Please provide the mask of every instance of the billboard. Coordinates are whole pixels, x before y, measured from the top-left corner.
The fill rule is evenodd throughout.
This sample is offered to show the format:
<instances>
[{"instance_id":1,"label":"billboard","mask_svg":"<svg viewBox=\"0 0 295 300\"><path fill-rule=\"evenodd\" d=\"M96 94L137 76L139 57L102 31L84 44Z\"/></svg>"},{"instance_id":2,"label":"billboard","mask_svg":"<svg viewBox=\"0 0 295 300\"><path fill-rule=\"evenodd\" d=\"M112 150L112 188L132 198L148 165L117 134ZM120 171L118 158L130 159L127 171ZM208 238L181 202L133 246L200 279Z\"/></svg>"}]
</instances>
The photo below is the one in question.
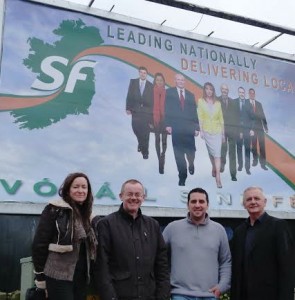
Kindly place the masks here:
<instances>
[{"instance_id":1,"label":"billboard","mask_svg":"<svg viewBox=\"0 0 295 300\"><path fill-rule=\"evenodd\" d=\"M294 62L216 44L179 36L120 21L30 2L17 0L7 0L3 22L0 93L0 115L2 127L0 145L0 201L44 202L57 197L57 190L65 176L70 172L83 171L91 178L96 204L107 205L121 204L118 195L122 182L133 177L143 182L147 193L146 206L185 208L187 191L195 187L202 187L209 192L211 209L241 211L241 193L247 187L253 185L263 187L268 198L267 209L275 211L294 212L295 206L294 138L295 128L295 66ZM222 94L228 94L234 110L226 114ZM239 98L244 98L247 112L244 120L242 116ZM165 83L161 89L155 88L157 80ZM140 78L144 79L144 86L141 91ZM182 96L184 100L183 108L181 102ZM179 93L183 88L184 96Z\"/></svg>"}]
</instances>

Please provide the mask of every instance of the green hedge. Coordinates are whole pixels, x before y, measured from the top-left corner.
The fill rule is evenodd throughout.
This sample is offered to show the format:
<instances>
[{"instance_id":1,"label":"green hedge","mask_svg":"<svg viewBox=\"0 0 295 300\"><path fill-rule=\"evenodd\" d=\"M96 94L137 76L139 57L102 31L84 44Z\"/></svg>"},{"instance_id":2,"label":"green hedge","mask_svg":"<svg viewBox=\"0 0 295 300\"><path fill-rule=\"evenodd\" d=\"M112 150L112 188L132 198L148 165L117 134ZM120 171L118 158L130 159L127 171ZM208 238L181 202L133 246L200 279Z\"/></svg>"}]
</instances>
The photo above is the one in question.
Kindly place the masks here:
<instances>
[{"instance_id":1,"label":"green hedge","mask_svg":"<svg viewBox=\"0 0 295 300\"><path fill-rule=\"evenodd\" d=\"M230 297L228 293L225 293L220 296L220 300L230 300Z\"/></svg>"}]
</instances>

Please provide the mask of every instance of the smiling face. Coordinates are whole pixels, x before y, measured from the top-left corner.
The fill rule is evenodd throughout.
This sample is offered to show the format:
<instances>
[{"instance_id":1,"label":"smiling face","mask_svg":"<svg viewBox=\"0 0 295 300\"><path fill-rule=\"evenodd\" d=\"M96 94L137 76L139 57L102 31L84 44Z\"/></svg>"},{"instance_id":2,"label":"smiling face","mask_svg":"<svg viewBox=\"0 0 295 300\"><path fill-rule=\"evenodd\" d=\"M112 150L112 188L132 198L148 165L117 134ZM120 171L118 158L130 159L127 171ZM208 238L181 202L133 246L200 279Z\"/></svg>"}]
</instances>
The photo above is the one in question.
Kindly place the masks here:
<instances>
[{"instance_id":1,"label":"smiling face","mask_svg":"<svg viewBox=\"0 0 295 300\"><path fill-rule=\"evenodd\" d=\"M73 181L70 187L69 194L72 200L75 202L79 204L83 204L85 201L87 197L88 193L88 183L85 177L76 177Z\"/></svg>"},{"instance_id":2,"label":"smiling face","mask_svg":"<svg viewBox=\"0 0 295 300\"><path fill-rule=\"evenodd\" d=\"M190 216L191 219L193 223L197 224L202 223L205 219L206 213L208 209L208 202L204 193L195 192L190 194L190 198L188 202L188 208Z\"/></svg>"},{"instance_id":3,"label":"smiling face","mask_svg":"<svg viewBox=\"0 0 295 300\"><path fill-rule=\"evenodd\" d=\"M176 87L181 88L179 89L183 89L185 86L185 80L184 76L180 74L176 74L175 77L175 83Z\"/></svg>"},{"instance_id":4,"label":"smiling face","mask_svg":"<svg viewBox=\"0 0 295 300\"><path fill-rule=\"evenodd\" d=\"M123 203L123 207L126 212L131 215L135 218L137 215L139 209L143 202L145 197L144 193L144 189L142 185L139 183L126 183L124 187L124 188L120 194L120 198Z\"/></svg>"},{"instance_id":5,"label":"smiling face","mask_svg":"<svg viewBox=\"0 0 295 300\"><path fill-rule=\"evenodd\" d=\"M245 208L248 212L251 218L254 220L258 219L264 212L264 211L266 204L266 199L261 189L256 188L250 188L252 189L248 189L244 192L243 203L243 204Z\"/></svg>"},{"instance_id":6,"label":"smiling face","mask_svg":"<svg viewBox=\"0 0 295 300\"><path fill-rule=\"evenodd\" d=\"M146 80L147 76L147 71L143 69L140 69L139 72L139 76L141 80Z\"/></svg>"},{"instance_id":7,"label":"smiling face","mask_svg":"<svg viewBox=\"0 0 295 300\"><path fill-rule=\"evenodd\" d=\"M243 88L239 88L238 90L239 98L241 99L245 99L245 90Z\"/></svg>"},{"instance_id":8,"label":"smiling face","mask_svg":"<svg viewBox=\"0 0 295 300\"><path fill-rule=\"evenodd\" d=\"M223 84L222 86L221 84L221 93L224 98L227 98L228 97L229 89L227 85Z\"/></svg>"},{"instance_id":9,"label":"smiling face","mask_svg":"<svg viewBox=\"0 0 295 300\"><path fill-rule=\"evenodd\" d=\"M255 100L255 91L253 89L249 89L249 97L251 100Z\"/></svg>"},{"instance_id":10,"label":"smiling face","mask_svg":"<svg viewBox=\"0 0 295 300\"><path fill-rule=\"evenodd\" d=\"M165 83L163 77L159 75L157 77L156 75L155 81L155 85L159 87L163 87Z\"/></svg>"},{"instance_id":11,"label":"smiling face","mask_svg":"<svg viewBox=\"0 0 295 300\"><path fill-rule=\"evenodd\" d=\"M210 97L210 98L213 97L214 93L213 87L210 85L206 85L204 89L205 91L205 96Z\"/></svg>"}]
</instances>

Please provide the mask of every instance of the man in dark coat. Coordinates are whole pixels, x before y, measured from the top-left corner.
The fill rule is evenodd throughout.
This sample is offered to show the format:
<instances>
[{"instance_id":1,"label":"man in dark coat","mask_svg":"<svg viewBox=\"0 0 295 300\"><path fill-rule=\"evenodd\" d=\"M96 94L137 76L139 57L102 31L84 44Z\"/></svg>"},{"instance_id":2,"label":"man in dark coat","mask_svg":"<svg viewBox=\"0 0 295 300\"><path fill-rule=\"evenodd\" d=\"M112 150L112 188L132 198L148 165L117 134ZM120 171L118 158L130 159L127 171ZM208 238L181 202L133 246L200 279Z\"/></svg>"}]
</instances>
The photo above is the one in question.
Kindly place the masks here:
<instances>
[{"instance_id":1,"label":"man in dark coat","mask_svg":"<svg viewBox=\"0 0 295 300\"><path fill-rule=\"evenodd\" d=\"M141 66L139 69L139 78L130 80L126 102L126 112L128 115L132 115L132 128L135 135L137 139L138 143L137 151L142 153L143 159L148 159L149 151L149 143L150 127L153 122L152 120L153 116L153 87L152 83L147 80L148 71L145 67Z\"/></svg>"},{"instance_id":2,"label":"man in dark coat","mask_svg":"<svg viewBox=\"0 0 295 300\"><path fill-rule=\"evenodd\" d=\"M249 214L249 218L235 230L232 242L232 273L231 300L294 300L294 241L288 228L286 221L268 215L264 210L266 203L266 199L261 188L257 187L249 187L244 191L243 200L243 204Z\"/></svg>"},{"instance_id":3,"label":"man in dark coat","mask_svg":"<svg viewBox=\"0 0 295 300\"><path fill-rule=\"evenodd\" d=\"M259 145L259 161L262 169L267 170L266 163L265 137L265 133L268 133L268 128L266 119L262 105L259 101L256 100L255 91L252 87L249 90L249 97L250 103L252 107L252 111L251 120L252 118L250 135L251 137L251 149L253 156L253 161L252 166L256 166L258 163L258 156L257 145Z\"/></svg>"},{"instance_id":4,"label":"man in dark coat","mask_svg":"<svg viewBox=\"0 0 295 300\"><path fill-rule=\"evenodd\" d=\"M165 119L166 129L168 133L172 135L172 142L176 164L177 165L179 180L179 186L184 186L187 176L187 161L188 163L189 174L194 175L194 163L196 147L195 146L195 138L199 133L199 124L197 115L196 104L194 95L185 88L185 77L181 74L175 74L175 81L176 87L167 89L166 96Z\"/></svg>"},{"instance_id":5,"label":"man in dark coat","mask_svg":"<svg viewBox=\"0 0 295 300\"><path fill-rule=\"evenodd\" d=\"M98 245L97 258L94 270L95 276L95 282L101 300L170 300L170 287L167 249L158 222L152 218L144 215L141 212L140 207L145 198L145 191L143 185L137 180L132 179L127 181L123 184L121 189L120 198L123 202L119 210L100 220L98 224Z\"/></svg>"},{"instance_id":6,"label":"man in dark coat","mask_svg":"<svg viewBox=\"0 0 295 300\"><path fill-rule=\"evenodd\" d=\"M249 175L251 174L250 169L250 140L251 118L251 107L249 99L245 99L245 90L243 87L239 87L238 90L239 97L235 100L239 108L238 125L238 129L239 135L237 141L237 147L238 167L238 171L242 171L244 164L247 174ZM244 160L243 157L243 145L244 147Z\"/></svg>"},{"instance_id":7,"label":"man in dark coat","mask_svg":"<svg viewBox=\"0 0 295 300\"><path fill-rule=\"evenodd\" d=\"M229 164L229 168L231 176L232 181L238 181L236 176L237 172L236 155L236 146L238 135L238 127L239 107L236 100L235 101L228 96L229 90L228 86L226 84L222 84L220 90L221 88L221 96L218 98L221 103L222 110L224 122L224 142L222 143L221 154L221 166L220 171L223 173L226 162L227 151L228 152Z\"/></svg>"}]
</instances>

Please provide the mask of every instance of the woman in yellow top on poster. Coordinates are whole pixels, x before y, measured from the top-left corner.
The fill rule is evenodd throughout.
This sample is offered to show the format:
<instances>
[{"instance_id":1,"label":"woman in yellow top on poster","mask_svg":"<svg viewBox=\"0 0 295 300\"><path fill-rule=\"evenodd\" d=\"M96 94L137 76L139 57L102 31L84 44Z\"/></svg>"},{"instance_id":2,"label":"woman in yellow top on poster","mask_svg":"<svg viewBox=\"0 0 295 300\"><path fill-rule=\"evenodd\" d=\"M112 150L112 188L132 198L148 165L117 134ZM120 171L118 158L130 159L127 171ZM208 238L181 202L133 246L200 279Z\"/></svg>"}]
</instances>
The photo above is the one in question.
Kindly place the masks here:
<instances>
[{"instance_id":1,"label":"woman in yellow top on poster","mask_svg":"<svg viewBox=\"0 0 295 300\"><path fill-rule=\"evenodd\" d=\"M215 177L217 186L218 188L222 188L221 180L220 176L221 154L221 150L222 142L224 142L224 123L221 105L219 101L216 98L215 89L212 83L206 82L203 88L203 97L198 100L198 105L197 112L199 120L201 139L202 137L205 141L209 156L212 166L212 176Z\"/></svg>"}]
</instances>

